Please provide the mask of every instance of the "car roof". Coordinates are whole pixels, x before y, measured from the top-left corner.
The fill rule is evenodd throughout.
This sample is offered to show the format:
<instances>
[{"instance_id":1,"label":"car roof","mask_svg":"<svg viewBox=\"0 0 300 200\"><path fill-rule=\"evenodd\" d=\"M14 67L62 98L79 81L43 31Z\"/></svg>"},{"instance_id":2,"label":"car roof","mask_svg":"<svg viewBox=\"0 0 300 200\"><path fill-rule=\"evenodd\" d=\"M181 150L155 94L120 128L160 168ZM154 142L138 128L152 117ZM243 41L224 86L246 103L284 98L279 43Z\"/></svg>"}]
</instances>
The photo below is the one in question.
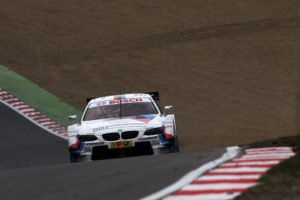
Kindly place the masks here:
<instances>
[{"instance_id":1,"label":"car roof","mask_svg":"<svg viewBox=\"0 0 300 200\"><path fill-rule=\"evenodd\" d=\"M143 93L136 93L132 94L128 94L114 95L113 95L101 97L96 98L90 101L90 103L94 102L103 101L120 100L124 99L141 98L147 97L152 99L151 95Z\"/></svg>"}]
</instances>

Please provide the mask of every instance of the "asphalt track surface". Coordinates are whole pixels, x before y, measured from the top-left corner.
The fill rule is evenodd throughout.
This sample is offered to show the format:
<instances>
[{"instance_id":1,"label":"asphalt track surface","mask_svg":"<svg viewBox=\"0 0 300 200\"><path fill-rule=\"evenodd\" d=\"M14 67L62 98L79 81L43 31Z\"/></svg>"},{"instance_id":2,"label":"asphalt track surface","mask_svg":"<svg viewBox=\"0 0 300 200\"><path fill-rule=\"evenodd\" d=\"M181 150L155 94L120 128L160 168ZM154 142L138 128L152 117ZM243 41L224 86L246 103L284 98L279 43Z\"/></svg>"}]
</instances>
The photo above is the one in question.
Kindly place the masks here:
<instances>
[{"instance_id":1,"label":"asphalt track surface","mask_svg":"<svg viewBox=\"0 0 300 200\"><path fill-rule=\"evenodd\" d=\"M9 169L29 167L43 165L53 164L64 163L68 162L68 155L67 142L55 136L50 134L46 131L35 125L5 105L0 102L0 127L1 125L0 134L0 170Z\"/></svg>"},{"instance_id":2,"label":"asphalt track surface","mask_svg":"<svg viewBox=\"0 0 300 200\"><path fill-rule=\"evenodd\" d=\"M104 160L72 164L68 162L67 142L46 132L25 119L11 109L0 103L0 120L1 124L0 141L0 164L0 199L40 199L131 199L138 199L157 191L171 184L188 172L211 160L219 158L225 151L225 149L215 149L196 152L189 152L159 155L160 156L146 156L125 158Z\"/></svg>"}]
</instances>

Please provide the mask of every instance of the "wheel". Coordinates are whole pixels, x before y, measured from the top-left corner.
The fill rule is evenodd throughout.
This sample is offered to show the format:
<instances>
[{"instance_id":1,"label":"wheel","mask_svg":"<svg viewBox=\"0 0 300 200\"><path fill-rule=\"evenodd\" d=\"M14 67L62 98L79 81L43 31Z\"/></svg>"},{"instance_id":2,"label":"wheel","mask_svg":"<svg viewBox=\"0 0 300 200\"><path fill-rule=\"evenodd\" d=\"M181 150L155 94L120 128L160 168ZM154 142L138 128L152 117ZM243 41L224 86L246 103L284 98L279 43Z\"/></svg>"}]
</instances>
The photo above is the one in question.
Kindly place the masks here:
<instances>
[{"instance_id":1,"label":"wheel","mask_svg":"<svg viewBox=\"0 0 300 200\"><path fill-rule=\"evenodd\" d=\"M180 149L179 148L178 138L177 137L174 139L173 140L168 146L169 151L170 153L179 152Z\"/></svg>"},{"instance_id":2,"label":"wheel","mask_svg":"<svg viewBox=\"0 0 300 200\"><path fill-rule=\"evenodd\" d=\"M78 161L79 155L79 154L74 152L74 149L69 148L71 149L69 149L70 157L70 162L73 163Z\"/></svg>"}]
</instances>

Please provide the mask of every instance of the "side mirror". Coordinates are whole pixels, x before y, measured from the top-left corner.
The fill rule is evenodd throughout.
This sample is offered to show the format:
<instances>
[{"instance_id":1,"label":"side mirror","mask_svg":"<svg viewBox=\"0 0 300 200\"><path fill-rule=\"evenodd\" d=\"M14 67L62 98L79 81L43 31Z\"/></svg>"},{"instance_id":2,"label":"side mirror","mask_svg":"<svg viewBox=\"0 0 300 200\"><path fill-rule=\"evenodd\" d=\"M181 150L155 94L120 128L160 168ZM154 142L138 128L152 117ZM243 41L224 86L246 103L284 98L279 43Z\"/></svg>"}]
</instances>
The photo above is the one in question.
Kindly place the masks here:
<instances>
[{"instance_id":1,"label":"side mirror","mask_svg":"<svg viewBox=\"0 0 300 200\"><path fill-rule=\"evenodd\" d=\"M72 115L68 116L69 121L75 120L77 117L77 115Z\"/></svg>"},{"instance_id":2,"label":"side mirror","mask_svg":"<svg viewBox=\"0 0 300 200\"><path fill-rule=\"evenodd\" d=\"M164 109L164 114L168 113L166 112L172 110L173 110L173 106L165 106Z\"/></svg>"}]
</instances>

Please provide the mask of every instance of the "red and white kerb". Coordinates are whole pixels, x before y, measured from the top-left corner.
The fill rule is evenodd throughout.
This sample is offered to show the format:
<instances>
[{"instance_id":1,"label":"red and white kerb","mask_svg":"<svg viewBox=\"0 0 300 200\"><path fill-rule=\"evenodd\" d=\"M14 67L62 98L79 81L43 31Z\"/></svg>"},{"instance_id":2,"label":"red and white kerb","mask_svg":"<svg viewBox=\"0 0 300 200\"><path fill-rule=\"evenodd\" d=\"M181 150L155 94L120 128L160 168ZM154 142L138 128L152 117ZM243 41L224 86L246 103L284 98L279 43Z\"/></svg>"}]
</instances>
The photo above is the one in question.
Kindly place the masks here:
<instances>
[{"instance_id":1,"label":"red and white kerb","mask_svg":"<svg viewBox=\"0 0 300 200\"><path fill-rule=\"evenodd\" d=\"M245 154L241 157L220 165L219 167L210 171L184 187L178 191L163 199L165 200L229 200L233 199L242 193L250 187L257 185L260 177L266 173L269 169L283 161L295 155L291 147L268 147L266 148L261 148L247 149Z\"/></svg>"},{"instance_id":2,"label":"red and white kerb","mask_svg":"<svg viewBox=\"0 0 300 200\"><path fill-rule=\"evenodd\" d=\"M19 113L32 122L51 133L60 137L64 139L67 139L67 132L66 128L60 125L43 114L39 112L33 108L29 106L28 105L17 98L10 94L6 91L0 88L0 101Z\"/></svg>"}]
</instances>

